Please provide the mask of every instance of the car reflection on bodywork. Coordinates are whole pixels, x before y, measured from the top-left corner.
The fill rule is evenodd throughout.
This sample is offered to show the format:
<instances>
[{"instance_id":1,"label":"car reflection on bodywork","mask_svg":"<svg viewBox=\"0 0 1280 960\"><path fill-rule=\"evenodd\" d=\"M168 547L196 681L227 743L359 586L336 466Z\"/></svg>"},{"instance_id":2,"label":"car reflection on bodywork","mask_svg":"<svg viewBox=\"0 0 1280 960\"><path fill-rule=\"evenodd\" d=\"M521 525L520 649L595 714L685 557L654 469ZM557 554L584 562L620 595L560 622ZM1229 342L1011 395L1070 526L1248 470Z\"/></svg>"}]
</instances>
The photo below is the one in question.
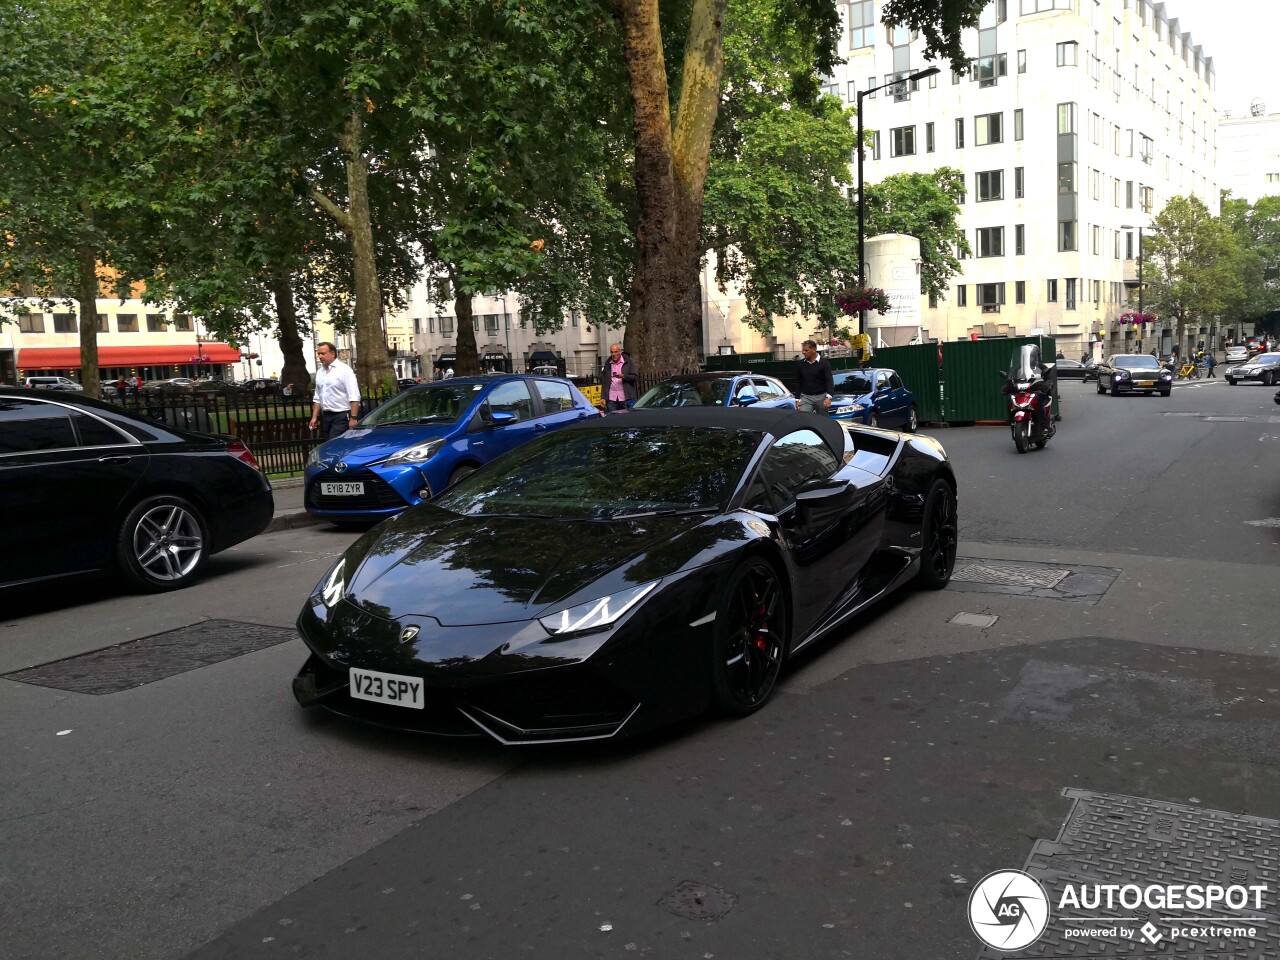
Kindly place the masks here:
<instances>
[{"instance_id":1,"label":"car reflection on bodywork","mask_svg":"<svg viewBox=\"0 0 1280 960\"><path fill-rule=\"evenodd\" d=\"M293 683L298 700L368 723L441 734L487 734L506 744L595 739L648 729L712 707L731 716L752 713L771 696L785 658L849 619L869 603L916 578L929 587L945 586L955 559L955 476L937 441L774 410L658 410L584 421L517 448L439 495L366 533L322 577L297 620L311 654Z\"/></svg>"}]
</instances>

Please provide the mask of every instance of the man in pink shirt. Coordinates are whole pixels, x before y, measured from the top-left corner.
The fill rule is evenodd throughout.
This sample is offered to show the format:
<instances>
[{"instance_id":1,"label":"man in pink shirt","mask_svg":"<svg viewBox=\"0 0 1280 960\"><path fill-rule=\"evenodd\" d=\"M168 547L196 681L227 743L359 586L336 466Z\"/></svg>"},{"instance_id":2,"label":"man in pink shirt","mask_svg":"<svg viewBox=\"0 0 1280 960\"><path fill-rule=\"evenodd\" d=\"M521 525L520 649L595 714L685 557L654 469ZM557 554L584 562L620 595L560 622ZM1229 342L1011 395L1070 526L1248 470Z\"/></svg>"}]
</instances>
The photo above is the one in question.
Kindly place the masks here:
<instances>
[{"instance_id":1,"label":"man in pink shirt","mask_svg":"<svg viewBox=\"0 0 1280 960\"><path fill-rule=\"evenodd\" d=\"M636 389L637 377L632 359L623 353L621 344L615 343L610 346L610 358L604 365L601 372L602 390L606 413L627 409L636 398Z\"/></svg>"}]
</instances>

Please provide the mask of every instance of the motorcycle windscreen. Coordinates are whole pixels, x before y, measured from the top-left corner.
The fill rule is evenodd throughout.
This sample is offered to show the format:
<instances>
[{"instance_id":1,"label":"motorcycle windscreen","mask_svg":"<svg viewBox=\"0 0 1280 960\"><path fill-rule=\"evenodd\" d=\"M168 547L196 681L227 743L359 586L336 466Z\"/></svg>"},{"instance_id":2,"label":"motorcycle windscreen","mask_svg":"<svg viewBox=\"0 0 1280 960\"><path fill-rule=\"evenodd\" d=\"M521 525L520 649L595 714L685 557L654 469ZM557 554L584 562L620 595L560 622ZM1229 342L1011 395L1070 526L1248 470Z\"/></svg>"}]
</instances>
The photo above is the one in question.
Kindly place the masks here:
<instances>
[{"instance_id":1,"label":"motorcycle windscreen","mask_svg":"<svg viewBox=\"0 0 1280 960\"><path fill-rule=\"evenodd\" d=\"M1025 344L1016 348L1010 363L1010 378L1024 383L1042 378L1044 366L1041 360L1039 346L1035 344Z\"/></svg>"}]
</instances>

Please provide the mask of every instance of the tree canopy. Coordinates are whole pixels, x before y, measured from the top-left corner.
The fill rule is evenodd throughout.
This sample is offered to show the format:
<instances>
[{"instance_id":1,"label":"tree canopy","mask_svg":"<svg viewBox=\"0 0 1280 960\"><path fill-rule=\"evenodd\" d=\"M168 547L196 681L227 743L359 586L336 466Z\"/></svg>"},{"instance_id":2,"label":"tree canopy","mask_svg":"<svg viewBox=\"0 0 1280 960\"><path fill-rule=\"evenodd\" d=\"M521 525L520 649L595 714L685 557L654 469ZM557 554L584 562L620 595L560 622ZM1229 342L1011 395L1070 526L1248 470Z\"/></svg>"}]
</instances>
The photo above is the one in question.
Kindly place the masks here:
<instances>
[{"instance_id":1,"label":"tree canopy","mask_svg":"<svg viewBox=\"0 0 1280 960\"><path fill-rule=\"evenodd\" d=\"M1154 219L1143 244L1146 263L1147 301L1164 320L1172 319L1180 331L1188 324L1220 314L1243 293L1240 247L1228 226L1210 213L1204 202L1194 196L1174 196Z\"/></svg>"}]
</instances>

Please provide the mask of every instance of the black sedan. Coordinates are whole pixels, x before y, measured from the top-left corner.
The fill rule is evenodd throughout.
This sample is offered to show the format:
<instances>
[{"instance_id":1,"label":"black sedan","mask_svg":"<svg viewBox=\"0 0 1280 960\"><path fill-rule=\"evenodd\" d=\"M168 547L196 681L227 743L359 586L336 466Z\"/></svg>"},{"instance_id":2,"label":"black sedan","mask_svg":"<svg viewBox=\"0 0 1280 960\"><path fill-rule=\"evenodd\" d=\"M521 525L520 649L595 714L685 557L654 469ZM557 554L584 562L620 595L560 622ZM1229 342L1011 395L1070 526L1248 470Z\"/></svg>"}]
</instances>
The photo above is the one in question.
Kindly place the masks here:
<instances>
[{"instance_id":1,"label":"black sedan","mask_svg":"<svg viewBox=\"0 0 1280 960\"><path fill-rule=\"evenodd\" d=\"M1171 395L1173 374L1161 366L1156 358L1148 354L1115 355L1097 366L1097 393L1104 394L1110 391L1113 397L1128 393L1142 392L1149 395L1157 392L1166 398Z\"/></svg>"},{"instance_id":2,"label":"black sedan","mask_svg":"<svg viewBox=\"0 0 1280 960\"><path fill-rule=\"evenodd\" d=\"M1085 380L1087 369L1086 365L1078 361L1063 358L1055 361L1055 366L1056 374L1058 379L1074 379Z\"/></svg>"},{"instance_id":3,"label":"black sedan","mask_svg":"<svg viewBox=\"0 0 1280 960\"><path fill-rule=\"evenodd\" d=\"M298 701L377 725L442 734L486 734L505 744L599 739L658 726L712 707L728 715L748 715L766 703L788 657L848 622L871 603L909 582L940 589L950 580L957 544L956 484L947 456L937 441L783 410L722 409L650 411L584 421L530 442L473 473L441 494L368 532L321 579L299 616L298 627L311 653L292 685Z\"/></svg>"},{"instance_id":4,"label":"black sedan","mask_svg":"<svg viewBox=\"0 0 1280 960\"><path fill-rule=\"evenodd\" d=\"M1268 386L1280 384L1280 353L1261 353L1239 365L1228 367L1223 377L1231 385L1247 381L1256 381Z\"/></svg>"},{"instance_id":5,"label":"black sedan","mask_svg":"<svg viewBox=\"0 0 1280 960\"><path fill-rule=\"evenodd\" d=\"M262 532L271 520L274 505L270 487L245 444L233 438L190 434L93 399L67 395L34 395L29 391L0 388L0 497L6 521L0 526L0 589L61 577L118 570L142 590L163 591L188 585L211 555Z\"/></svg>"}]
</instances>

